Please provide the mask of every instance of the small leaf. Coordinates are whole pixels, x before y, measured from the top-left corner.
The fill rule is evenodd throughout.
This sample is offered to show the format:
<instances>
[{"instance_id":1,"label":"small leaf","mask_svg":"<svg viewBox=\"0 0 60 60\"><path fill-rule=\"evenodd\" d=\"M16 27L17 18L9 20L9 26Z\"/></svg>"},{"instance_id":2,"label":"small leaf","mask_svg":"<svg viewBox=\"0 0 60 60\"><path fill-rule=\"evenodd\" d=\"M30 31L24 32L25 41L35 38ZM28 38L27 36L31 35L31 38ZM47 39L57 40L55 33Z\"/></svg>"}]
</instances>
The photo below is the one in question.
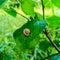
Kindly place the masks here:
<instances>
[{"instance_id":1,"label":"small leaf","mask_svg":"<svg viewBox=\"0 0 60 60\"><path fill-rule=\"evenodd\" d=\"M17 14L17 12L15 10L11 9L7 10L9 9L5 10L9 15L10 13L10 15L15 17Z\"/></svg>"},{"instance_id":2,"label":"small leaf","mask_svg":"<svg viewBox=\"0 0 60 60\"><path fill-rule=\"evenodd\" d=\"M34 9L34 4L32 0L25 0L27 1L23 1L21 4L23 5L21 7L24 13L26 13L26 14L31 16L34 17L35 16Z\"/></svg>"},{"instance_id":3,"label":"small leaf","mask_svg":"<svg viewBox=\"0 0 60 60\"><path fill-rule=\"evenodd\" d=\"M14 9L12 3L8 1L7 0L3 6L4 11L5 11L9 14L15 17L17 13ZM13 4L14 4L14 3L13 2Z\"/></svg>"}]
</instances>

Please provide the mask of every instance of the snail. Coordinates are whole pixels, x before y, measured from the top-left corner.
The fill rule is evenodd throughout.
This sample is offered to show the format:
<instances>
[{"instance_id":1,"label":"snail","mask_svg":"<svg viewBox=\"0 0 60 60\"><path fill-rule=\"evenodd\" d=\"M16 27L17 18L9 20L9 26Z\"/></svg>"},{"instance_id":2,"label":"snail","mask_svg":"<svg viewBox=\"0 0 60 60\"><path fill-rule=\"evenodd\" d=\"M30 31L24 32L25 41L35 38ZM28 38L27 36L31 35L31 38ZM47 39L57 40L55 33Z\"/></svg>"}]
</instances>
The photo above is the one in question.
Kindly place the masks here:
<instances>
[{"instance_id":1,"label":"snail","mask_svg":"<svg viewBox=\"0 0 60 60\"><path fill-rule=\"evenodd\" d=\"M23 34L26 36L29 36L30 34L30 29L26 28L23 30Z\"/></svg>"}]
</instances>

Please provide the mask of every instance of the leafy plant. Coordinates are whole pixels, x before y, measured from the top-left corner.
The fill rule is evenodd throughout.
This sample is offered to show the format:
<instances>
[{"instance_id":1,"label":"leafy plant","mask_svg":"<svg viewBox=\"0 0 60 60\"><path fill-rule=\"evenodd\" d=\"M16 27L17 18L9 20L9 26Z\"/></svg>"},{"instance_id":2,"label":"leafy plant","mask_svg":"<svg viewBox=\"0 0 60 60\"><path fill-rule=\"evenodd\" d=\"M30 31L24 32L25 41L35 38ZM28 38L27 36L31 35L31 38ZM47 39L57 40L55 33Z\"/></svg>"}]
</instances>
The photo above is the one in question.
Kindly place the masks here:
<instances>
[{"instance_id":1,"label":"leafy plant","mask_svg":"<svg viewBox=\"0 0 60 60\"><path fill-rule=\"evenodd\" d=\"M0 3L0 13L1 11L0 18L0 30L1 36L0 41L1 39L0 43L1 41L0 45L1 43L0 48L0 56L1 56L0 60L9 60L7 59L12 60L50 60L54 59L55 60L59 60L60 58L60 23L59 19L60 21L60 16L58 16L54 13L57 13L55 12L59 10L60 12L60 7L59 3L60 1L58 0L57 1L53 0L1 0ZM54 9L57 8L59 9Z\"/></svg>"}]
</instances>

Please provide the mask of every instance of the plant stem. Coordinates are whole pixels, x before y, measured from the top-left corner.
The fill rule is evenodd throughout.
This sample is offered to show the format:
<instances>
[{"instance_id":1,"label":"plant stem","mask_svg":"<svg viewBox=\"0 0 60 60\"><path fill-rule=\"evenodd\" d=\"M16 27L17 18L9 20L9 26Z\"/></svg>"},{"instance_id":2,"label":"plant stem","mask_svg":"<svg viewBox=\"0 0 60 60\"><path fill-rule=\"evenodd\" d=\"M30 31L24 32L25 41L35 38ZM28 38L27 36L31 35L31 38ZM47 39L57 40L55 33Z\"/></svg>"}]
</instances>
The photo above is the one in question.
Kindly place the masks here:
<instances>
[{"instance_id":1,"label":"plant stem","mask_svg":"<svg viewBox=\"0 0 60 60\"><path fill-rule=\"evenodd\" d=\"M52 57L53 56L59 55L60 53L57 53L53 54L49 56L42 59L40 60L44 60Z\"/></svg>"},{"instance_id":2,"label":"plant stem","mask_svg":"<svg viewBox=\"0 0 60 60\"><path fill-rule=\"evenodd\" d=\"M46 36L49 40L56 50L60 53L60 51L56 44L54 43L51 37L51 34L49 33L47 28L46 27L44 31L43 31ZM45 20L44 8L43 0L41 0L42 4L43 16L43 20Z\"/></svg>"},{"instance_id":3,"label":"plant stem","mask_svg":"<svg viewBox=\"0 0 60 60\"><path fill-rule=\"evenodd\" d=\"M45 17L44 14L45 16L44 9L44 5L43 0L41 0L42 4L42 8L43 14L43 19L44 21Z\"/></svg>"},{"instance_id":4,"label":"plant stem","mask_svg":"<svg viewBox=\"0 0 60 60\"><path fill-rule=\"evenodd\" d=\"M17 14L21 15L23 17L29 21L29 19L20 13L17 12Z\"/></svg>"},{"instance_id":5,"label":"plant stem","mask_svg":"<svg viewBox=\"0 0 60 60\"><path fill-rule=\"evenodd\" d=\"M20 13L18 12L13 8L10 8L15 11L13 12L15 12L26 19L29 21L29 19Z\"/></svg>"},{"instance_id":6,"label":"plant stem","mask_svg":"<svg viewBox=\"0 0 60 60\"><path fill-rule=\"evenodd\" d=\"M53 42L50 32L49 34L46 29L45 29L44 33L51 43L53 47L54 45L54 47L60 54L60 51L56 44Z\"/></svg>"}]
</instances>

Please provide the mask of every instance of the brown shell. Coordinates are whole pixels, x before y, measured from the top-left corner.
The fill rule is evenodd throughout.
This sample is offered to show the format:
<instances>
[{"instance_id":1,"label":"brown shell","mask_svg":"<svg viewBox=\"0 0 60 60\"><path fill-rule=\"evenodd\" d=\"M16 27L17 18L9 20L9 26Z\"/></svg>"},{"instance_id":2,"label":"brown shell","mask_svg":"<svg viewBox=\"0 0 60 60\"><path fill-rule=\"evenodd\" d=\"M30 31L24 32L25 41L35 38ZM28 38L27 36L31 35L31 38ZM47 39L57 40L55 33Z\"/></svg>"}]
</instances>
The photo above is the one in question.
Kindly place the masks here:
<instances>
[{"instance_id":1,"label":"brown shell","mask_svg":"<svg viewBox=\"0 0 60 60\"><path fill-rule=\"evenodd\" d=\"M26 28L23 30L23 34L26 36L29 36L30 34L30 29Z\"/></svg>"}]
</instances>

